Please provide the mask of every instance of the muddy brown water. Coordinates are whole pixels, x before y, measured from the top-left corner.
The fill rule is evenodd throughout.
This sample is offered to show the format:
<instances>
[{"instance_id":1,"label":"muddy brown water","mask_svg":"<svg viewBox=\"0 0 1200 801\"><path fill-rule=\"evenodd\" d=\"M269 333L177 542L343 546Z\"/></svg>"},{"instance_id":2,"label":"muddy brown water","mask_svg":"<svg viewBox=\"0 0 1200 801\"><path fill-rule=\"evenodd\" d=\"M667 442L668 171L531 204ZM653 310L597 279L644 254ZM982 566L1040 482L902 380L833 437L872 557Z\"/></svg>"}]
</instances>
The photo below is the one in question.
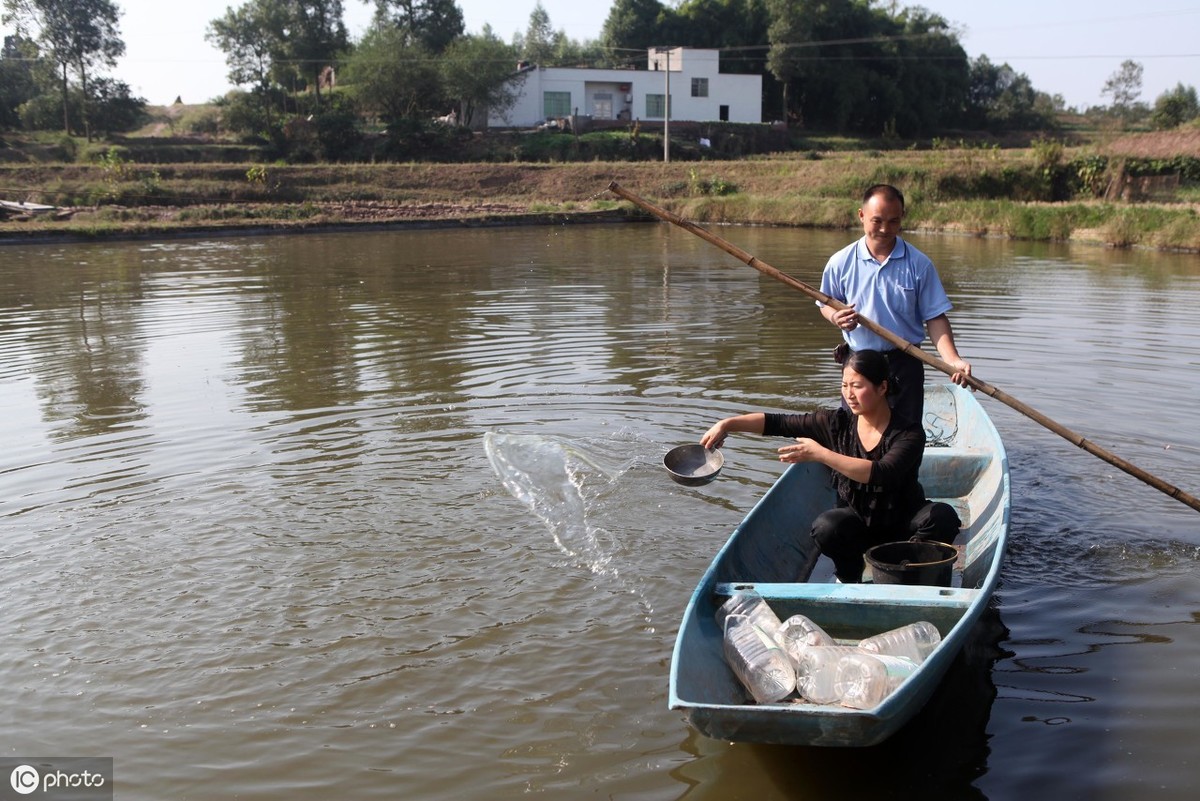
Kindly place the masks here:
<instances>
[{"instance_id":1,"label":"muddy brown water","mask_svg":"<svg viewBox=\"0 0 1200 801\"><path fill-rule=\"evenodd\" d=\"M867 751L776 748L705 740L665 705L674 632L694 583L738 521L780 472L771 441L732 439L720 479L697 489L671 483L660 464L669 447L696 439L716 417L752 408L801 409L836 401L835 332L805 299L680 230L649 224L16 246L0 248L0 587L0 682L9 696L0 738L4 757L112 756L118 798L575 798L650 799L995 798L1184 799L1194 794L1195 686L1200 666L1200 532L1196 513L985 398L1010 452L1015 524L994 610L927 713L895 740ZM1197 493L1200 259L1190 256L912 235L938 263L953 301L958 343L981 377L1146 470ZM719 233L768 262L812 283L845 234L731 227Z\"/></svg>"}]
</instances>

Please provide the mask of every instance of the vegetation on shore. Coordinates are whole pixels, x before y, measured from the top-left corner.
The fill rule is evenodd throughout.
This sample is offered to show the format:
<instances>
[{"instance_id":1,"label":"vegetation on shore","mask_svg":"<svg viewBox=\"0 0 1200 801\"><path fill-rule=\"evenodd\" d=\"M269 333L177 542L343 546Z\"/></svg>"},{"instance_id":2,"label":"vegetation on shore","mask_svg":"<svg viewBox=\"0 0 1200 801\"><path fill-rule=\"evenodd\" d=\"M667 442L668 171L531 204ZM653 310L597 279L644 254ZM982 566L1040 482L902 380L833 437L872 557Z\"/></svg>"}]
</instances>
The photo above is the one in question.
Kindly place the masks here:
<instances>
[{"instance_id":1,"label":"vegetation on shore","mask_svg":"<svg viewBox=\"0 0 1200 801\"><path fill-rule=\"evenodd\" d=\"M525 33L506 45L490 29L469 35L454 0L379 0L370 28L358 42L349 38L340 2L249 1L210 22L205 37L224 53L234 91L203 105L150 108L122 82L101 75L124 52L115 0L3 0L4 20L17 26L0 55L0 239L91 237L386 224L511 224L528 221L618 219L639 216L605 191L612 179L684 217L706 222L854 228L857 196L872 182L897 183L910 197L908 227L979 235L1200 251L1200 110L1195 89L1182 83L1150 105L1140 102L1142 65L1128 59L1104 86L1113 105L1077 112L1004 64L968 57L949 21L924 9L854 3L769 3L729 0L708 3L614 0L599 42L576 43L555 32L539 4ZM516 64L646 68L647 53L666 41L723 52L723 70L763 75L763 124L671 120L670 163L663 163L665 121L647 111L647 120L562 117L571 102L545 106L547 125L495 128L518 95ZM1113 139L1136 127L1145 133Z\"/></svg>"},{"instance_id":2,"label":"vegetation on shore","mask_svg":"<svg viewBox=\"0 0 1200 801\"><path fill-rule=\"evenodd\" d=\"M855 196L870 183L887 182L902 186L910 199L908 228L1043 241L1080 241L1116 247L1145 247L1200 252L1200 129L1128 136L1102 146L1069 147L1042 139L1023 149L935 141L929 149L816 150L735 160L535 162L304 165L210 161L146 164L123 158L115 148L99 152L92 163L10 161L0 165L0 199L52 205L62 213L11 215L0 223L0 242L51 237L87 238L187 232L417 224L473 225L636 217L638 213L606 191L613 180L660 206L697 222L854 228Z\"/></svg>"}]
</instances>

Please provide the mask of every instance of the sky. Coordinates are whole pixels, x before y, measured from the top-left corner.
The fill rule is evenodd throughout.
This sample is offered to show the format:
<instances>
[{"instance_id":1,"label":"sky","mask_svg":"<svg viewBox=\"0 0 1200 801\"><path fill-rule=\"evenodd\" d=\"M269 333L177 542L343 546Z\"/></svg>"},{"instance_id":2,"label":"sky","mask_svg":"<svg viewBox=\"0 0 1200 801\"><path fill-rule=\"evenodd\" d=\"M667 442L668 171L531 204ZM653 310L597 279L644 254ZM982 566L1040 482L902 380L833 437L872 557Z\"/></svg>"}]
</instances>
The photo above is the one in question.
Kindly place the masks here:
<instances>
[{"instance_id":1,"label":"sky","mask_svg":"<svg viewBox=\"0 0 1200 801\"><path fill-rule=\"evenodd\" d=\"M1179 83L1200 89L1200 0L1006 0L997 3L978 0L924 0L908 3L900 0L900 6L921 5L945 17L959 33L959 39L972 59L984 54L995 64L1005 63L1029 77L1037 90L1062 95L1067 106L1083 110L1092 105L1108 105L1112 99L1101 94L1104 84L1128 58L1144 65L1142 101L1149 104ZM226 8L240 6L238 0L190 0L180 3L157 0L113 0L122 11L120 30L128 51L112 74L129 84L134 93L154 105L171 103L178 96L186 103L202 103L229 90L223 54L204 41L208 22L224 15ZM479 33L486 22L505 41L525 30L537 0L458 0L468 33ZM553 27L575 40L597 40L613 3L609 0L541 0ZM343 0L351 38L359 37L369 23L374 4L365 0Z\"/></svg>"}]
</instances>

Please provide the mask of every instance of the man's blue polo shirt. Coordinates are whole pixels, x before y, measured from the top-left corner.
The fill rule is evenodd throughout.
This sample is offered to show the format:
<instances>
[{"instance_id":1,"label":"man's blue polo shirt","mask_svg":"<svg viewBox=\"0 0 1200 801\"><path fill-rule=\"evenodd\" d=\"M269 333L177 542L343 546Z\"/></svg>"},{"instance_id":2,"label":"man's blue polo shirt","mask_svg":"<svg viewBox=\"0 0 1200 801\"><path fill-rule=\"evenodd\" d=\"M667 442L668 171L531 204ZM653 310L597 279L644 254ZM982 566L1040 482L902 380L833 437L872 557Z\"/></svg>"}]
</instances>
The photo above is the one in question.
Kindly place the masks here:
<instances>
[{"instance_id":1,"label":"man's blue polo shirt","mask_svg":"<svg viewBox=\"0 0 1200 801\"><path fill-rule=\"evenodd\" d=\"M822 292L841 302L854 305L858 313L911 343L918 344L926 339L925 322L949 311L952 307L932 260L898 236L895 247L886 262L882 264L872 256L863 237L832 256L824 269L821 284ZM861 325L850 332L843 331L844 338L853 350L873 349L885 351L895 349L891 343Z\"/></svg>"}]
</instances>

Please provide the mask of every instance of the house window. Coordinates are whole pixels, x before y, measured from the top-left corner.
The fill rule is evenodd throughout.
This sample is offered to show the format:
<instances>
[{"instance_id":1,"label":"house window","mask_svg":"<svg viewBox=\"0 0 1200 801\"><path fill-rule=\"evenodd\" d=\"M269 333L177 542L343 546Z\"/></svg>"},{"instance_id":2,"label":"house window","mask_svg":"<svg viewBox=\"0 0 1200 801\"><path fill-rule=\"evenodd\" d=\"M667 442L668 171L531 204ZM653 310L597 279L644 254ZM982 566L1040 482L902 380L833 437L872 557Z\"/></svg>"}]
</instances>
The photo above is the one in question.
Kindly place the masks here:
<instances>
[{"instance_id":1,"label":"house window","mask_svg":"<svg viewBox=\"0 0 1200 801\"><path fill-rule=\"evenodd\" d=\"M704 78L695 77L691 79L691 97L709 97L709 78Z\"/></svg>"},{"instance_id":2,"label":"house window","mask_svg":"<svg viewBox=\"0 0 1200 801\"><path fill-rule=\"evenodd\" d=\"M648 118L666 118L666 104L664 100L666 96L662 94L646 94L646 112L645 116Z\"/></svg>"},{"instance_id":3,"label":"house window","mask_svg":"<svg viewBox=\"0 0 1200 801\"><path fill-rule=\"evenodd\" d=\"M558 118L570 116L571 110L571 96L570 92L558 92L548 91L544 93L544 116L547 118Z\"/></svg>"}]
</instances>

